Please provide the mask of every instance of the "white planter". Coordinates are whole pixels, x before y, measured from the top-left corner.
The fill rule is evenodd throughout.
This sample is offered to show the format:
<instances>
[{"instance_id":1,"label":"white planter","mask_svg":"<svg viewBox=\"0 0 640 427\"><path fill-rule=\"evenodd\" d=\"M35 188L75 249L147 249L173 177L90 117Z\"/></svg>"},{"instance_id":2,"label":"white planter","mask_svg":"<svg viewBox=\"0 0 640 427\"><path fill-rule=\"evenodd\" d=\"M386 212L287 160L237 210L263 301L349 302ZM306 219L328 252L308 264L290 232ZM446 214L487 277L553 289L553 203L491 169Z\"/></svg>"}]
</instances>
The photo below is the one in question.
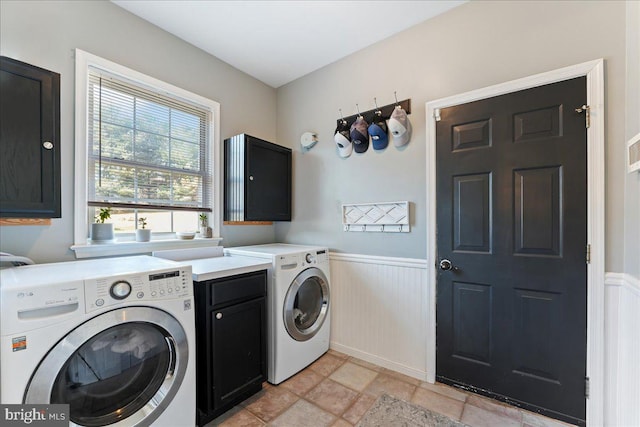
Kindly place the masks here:
<instances>
[{"instance_id":1,"label":"white planter","mask_svg":"<svg viewBox=\"0 0 640 427\"><path fill-rule=\"evenodd\" d=\"M199 233L201 238L208 238L212 237L212 231L211 227L205 226L200 226Z\"/></svg>"},{"instance_id":2,"label":"white planter","mask_svg":"<svg viewBox=\"0 0 640 427\"><path fill-rule=\"evenodd\" d=\"M146 242L150 241L151 237L151 230L149 229L136 229L136 241L139 242Z\"/></svg>"},{"instance_id":3,"label":"white planter","mask_svg":"<svg viewBox=\"0 0 640 427\"><path fill-rule=\"evenodd\" d=\"M105 243L115 241L113 223L91 223L90 238L93 243Z\"/></svg>"}]
</instances>

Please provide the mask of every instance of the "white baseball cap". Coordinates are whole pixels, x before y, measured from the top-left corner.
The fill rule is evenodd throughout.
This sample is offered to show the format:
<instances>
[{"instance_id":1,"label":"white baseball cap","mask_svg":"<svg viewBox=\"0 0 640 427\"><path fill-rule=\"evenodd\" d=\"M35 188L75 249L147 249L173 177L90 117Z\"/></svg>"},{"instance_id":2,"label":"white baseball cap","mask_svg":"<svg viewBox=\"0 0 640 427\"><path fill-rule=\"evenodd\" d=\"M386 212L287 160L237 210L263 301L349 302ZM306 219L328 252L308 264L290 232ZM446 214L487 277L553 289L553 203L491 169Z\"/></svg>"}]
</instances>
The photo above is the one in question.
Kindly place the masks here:
<instances>
[{"instance_id":1,"label":"white baseball cap","mask_svg":"<svg viewBox=\"0 0 640 427\"><path fill-rule=\"evenodd\" d=\"M341 130L340 125L336 130L334 137L335 142L337 147L338 153L340 157L345 158L349 157L352 153L353 149L353 145L349 137L349 132L348 128Z\"/></svg>"},{"instance_id":2,"label":"white baseball cap","mask_svg":"<svg viewBox=\"0 0 640 427\"><path fill-rule=\"evenodd\" d=\"M393 142L396 147L400 147L406 145L409 141L411 137L412 127L405 110L400 105L395 107L388 122L388 127L390 132L393 136Z\"/></svg>"}]
</instances>

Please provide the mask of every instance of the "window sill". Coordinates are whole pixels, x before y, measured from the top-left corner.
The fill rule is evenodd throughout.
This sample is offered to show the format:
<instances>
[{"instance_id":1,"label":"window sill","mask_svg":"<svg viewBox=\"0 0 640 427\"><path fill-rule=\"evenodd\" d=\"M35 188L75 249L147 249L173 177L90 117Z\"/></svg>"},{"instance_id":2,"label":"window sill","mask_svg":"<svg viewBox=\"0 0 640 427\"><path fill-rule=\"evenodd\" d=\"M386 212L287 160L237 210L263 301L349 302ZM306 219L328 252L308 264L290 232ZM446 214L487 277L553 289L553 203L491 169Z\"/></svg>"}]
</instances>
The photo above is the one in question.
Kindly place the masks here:
<instances>
[{"instance_id":1,"label":"window sill","mask_svg":"<svg viewBox=\"0 0 640 427\"><path fill-rule=\"evenodd\" d=\"M164 240L154 240L147 242L125 241L100 244L83 244L73 245L70 249L74 251L77 259L86 258L128 255L149 253L158 250L178 249L203 247L218 246L222 238L215 237L213 238L198 238L191 240L170 239Z\"/></svg>"}]
</instances>

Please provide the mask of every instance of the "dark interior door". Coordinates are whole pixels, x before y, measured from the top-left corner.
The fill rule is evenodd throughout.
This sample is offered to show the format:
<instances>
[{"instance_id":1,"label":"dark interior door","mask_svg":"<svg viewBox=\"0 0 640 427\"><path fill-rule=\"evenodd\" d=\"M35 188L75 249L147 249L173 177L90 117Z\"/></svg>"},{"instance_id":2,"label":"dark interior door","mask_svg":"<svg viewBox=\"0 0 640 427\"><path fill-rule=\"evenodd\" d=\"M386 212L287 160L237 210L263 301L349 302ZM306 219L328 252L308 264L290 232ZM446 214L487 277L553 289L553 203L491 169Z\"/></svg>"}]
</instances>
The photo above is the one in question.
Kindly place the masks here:
<instances>
[{"instance_id":1,"label":"dark interior door","mask_svg":"<svg viewBox=\"0 0 640 427\"><path fill-rule=\"evenodd\" d=\"M586 290L587 276L585 254L587 239L586 132L584 115L574 110L586 102L586 78L582 77L443 109L437 127L437 240L438 252L437 303L437 380L464 386L483 394L578 424L585 424L586 332Z\"/></svg>"}]
</instances>

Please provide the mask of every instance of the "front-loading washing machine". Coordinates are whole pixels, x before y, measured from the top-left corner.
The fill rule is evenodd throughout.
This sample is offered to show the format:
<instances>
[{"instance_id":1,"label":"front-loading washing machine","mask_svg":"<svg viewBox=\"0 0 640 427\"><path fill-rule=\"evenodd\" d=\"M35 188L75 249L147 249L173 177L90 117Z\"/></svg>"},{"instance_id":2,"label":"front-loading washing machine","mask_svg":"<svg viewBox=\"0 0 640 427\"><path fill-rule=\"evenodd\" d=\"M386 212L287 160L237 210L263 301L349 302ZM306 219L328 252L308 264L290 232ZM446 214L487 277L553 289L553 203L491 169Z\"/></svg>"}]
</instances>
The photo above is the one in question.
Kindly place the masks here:
<instances>
[{"instance_id":1,"label":"front-loading washing machine","mask_svg":"<svg viewBox=\"0 0 640 427\"><path fill-rule=\"evenodd\" d=\"M4 404L69 404L70 426L142 426L191 427L195 425L195 327L191 266L148 256L129 257L68 262L17 267L0 271L1 312L0 325L0 401Z\"/></svg>"},{"instance_id":2,"label":"front-loading washing machine","mask_svg":"<svg viewBox=\"0 0 640 427\"><path fill-rule=\"evenodd\" d=\"M268 382L278 384L302 370L328 351L330 335L330 287L329 252L326 247L307 246L284 244L267 244L262 245L238 247L224 249L228 254L249 256L269 259L273 262L269 272L267 293L268 301L267 311L268 319L267 364Z\"/></svg>"}]
</instances>

